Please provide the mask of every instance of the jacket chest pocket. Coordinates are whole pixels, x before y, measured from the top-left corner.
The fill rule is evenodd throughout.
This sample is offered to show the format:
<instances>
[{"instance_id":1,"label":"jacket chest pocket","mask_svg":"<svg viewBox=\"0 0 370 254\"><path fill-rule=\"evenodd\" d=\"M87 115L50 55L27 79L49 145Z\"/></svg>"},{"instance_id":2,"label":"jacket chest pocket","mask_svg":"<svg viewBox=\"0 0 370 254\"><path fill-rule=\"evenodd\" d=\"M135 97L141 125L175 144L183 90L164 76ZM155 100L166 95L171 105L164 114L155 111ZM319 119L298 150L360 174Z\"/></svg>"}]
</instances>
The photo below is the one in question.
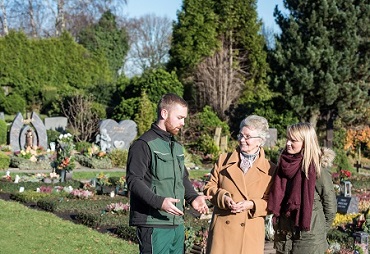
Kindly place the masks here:
<instances>
[{"instance_id":1,"label":"jacket chest pocket","mask_svg":"<svg viewBox=\"0 0 370 254\"><path fill-rule=\"evenodd\" d=\"M173 179L175 178L174 165L175 162L173 157L170 155L172 154L155 153L153 172L153 176L154 174L158 180Z\"/></svg>"}]
</instances>

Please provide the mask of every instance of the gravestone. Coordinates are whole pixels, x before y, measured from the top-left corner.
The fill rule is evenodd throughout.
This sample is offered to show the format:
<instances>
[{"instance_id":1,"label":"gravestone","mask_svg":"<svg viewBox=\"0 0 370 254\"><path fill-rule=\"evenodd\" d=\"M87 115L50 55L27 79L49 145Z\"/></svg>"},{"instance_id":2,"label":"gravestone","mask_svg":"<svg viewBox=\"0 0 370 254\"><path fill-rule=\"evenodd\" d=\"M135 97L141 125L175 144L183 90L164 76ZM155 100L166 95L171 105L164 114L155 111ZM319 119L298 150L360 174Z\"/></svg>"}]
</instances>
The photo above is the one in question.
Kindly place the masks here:
<instances>
[{"instance_id":1,"label":"gravestone","mask_svg":"<svg viewBox=\"0 0 370 254\"><path fill-rule=\"evenodd\" d=\"M131 143L135 138L137 135L137 126L135 122L131 120L125 120L121 121L118 123L114 120L110 119L106 119L106 120L101 121L99 125L99 129L100 133L105 129L110 138L109 144L111 149L129 149Z\"/></svg>"},{"instance_id":2,"label":"gravestone","mask_svg":"<svg viewBox=\"0 0 370 254\"><path fill-rule=\"evenodd\" d=\"M25 148L26 140L26 133L28 129L31 129L31 125L34 128L33 133L33 144L39 147L47 148L47 136L46 129L42 121L38 115L33 111L31 118L24 120L22 114L18 112L11 125L9 134L10 146L13 151L19 151Z\"/></svg>"},{"instance_id":3,"label":"gravestone","mask_svg":"<svg viewBox=\"0 0 370 254\"><path fill-rule=\"evenodd\" d=\"M34 111L31 116L31 122L35 130L37 137L38 141L36 144L40 147L44 147L42 148L47 149L48 148L47 135L46 129L44 124L39 116Z\"/></svg>"},{"instance_id":4,"label":"gravestone","mask_svg":"<svg viewBox=\"0 0 370 254\"><path fill-rule=\"evenodd\" d=\"M5 117L4 112L0 112L0 120L5 120Z\"/></svg>"},{"instance_id":5,"label":"gravestone","mask_svg":"<svg viewBox=\"0 0 370 254\"><path fill-rule=\"evenodd\" d=\"M264 147L268 147L270 148L276 146L277 138L277 129L273 128L269 128L269 136L266 140L265 145L264 143Z\"/></svg>"},{"instance_id":6,"label":"gravestone","mask_svg":"<svg viewBox=\"0 0 370 254\"><path fill-rule=\"evenodd\" d=\"M353 197L337 196L337 212L341 214L356 213L358 213L358 208L359 198L357 197Z\"/></svg>"},{"instance_id":7,"label":"gravestone","mask_svg":"<svg viewBox=\"0 0 370 254\"><path fill-rule=\"evenodd\" d=\"M20 143L20 137L21 131L23 127L24 123L24 121L23 117L21 113L17 113L15 118L14 119L10 128L10 132L9 136L10 146L13 151L19 151L22 149Z\"/></svg>"},{"instance_id":8,"label":"gravestone","mask_svg":"<svg viewBox=\"0 0 370 254\"><path fill-rule=\"evenodd\" d=\"M48 130L53 130L61 132L64 132L66 128L68 123L68 119L65 117L49 117L44 119L45 127Z\"/></svg>"}]
</instances>

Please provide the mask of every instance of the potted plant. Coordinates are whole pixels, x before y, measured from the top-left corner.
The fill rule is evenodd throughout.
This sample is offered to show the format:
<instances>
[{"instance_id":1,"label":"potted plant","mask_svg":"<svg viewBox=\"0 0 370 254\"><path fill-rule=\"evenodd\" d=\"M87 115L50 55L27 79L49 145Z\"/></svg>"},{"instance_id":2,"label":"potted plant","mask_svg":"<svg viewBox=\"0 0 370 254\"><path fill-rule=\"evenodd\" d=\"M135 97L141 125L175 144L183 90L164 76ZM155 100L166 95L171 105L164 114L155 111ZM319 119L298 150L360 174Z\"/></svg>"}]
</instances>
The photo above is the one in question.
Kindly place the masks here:
<instances>
[{"instance_id":1,"label":"potted plant","mask_svg":"<svg viewBox=\"0 0 370 254\"><path fill-rule=\"evenodd\" d=\"M57 156L55 162L56 173L58 173L59 174L61 178L61 182L65 182L68 177L67 178L67 173L71 173L71 172L75 167L73 152L74 149L73 136L69 133L66 134L62 134L58 137L57 142L57 148L56 146Z\"/></svg>"},{"instance_id":2,"label":"potted plant","mask_svg":"<svg viewBox=\"0 0 370 254\"><path fill-rule=\"evenodd\" d=\"M110 174L105 174L102 172L100 172L100 173L96 175L95 181L96 185L96 190L98 194L108 194L115 190L115 188L110 180L109 175Z\"/></svg>"}]
</instances>

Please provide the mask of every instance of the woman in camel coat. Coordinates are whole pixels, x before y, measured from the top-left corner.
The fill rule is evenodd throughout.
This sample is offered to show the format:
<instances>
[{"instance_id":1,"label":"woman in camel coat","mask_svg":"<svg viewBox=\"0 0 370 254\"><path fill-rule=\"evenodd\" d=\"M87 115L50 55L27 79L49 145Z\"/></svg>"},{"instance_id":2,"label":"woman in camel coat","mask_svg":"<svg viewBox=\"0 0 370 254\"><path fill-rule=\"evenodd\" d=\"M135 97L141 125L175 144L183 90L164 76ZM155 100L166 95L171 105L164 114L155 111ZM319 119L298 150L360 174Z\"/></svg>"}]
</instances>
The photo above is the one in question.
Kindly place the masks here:
<instances>
[{"instance_id":1,"label":"woman in camel coat","mask_svg":"<svg viewBox=\"0 0 370 254\"><path fill-rule=\"evenodd\" d=\"M263 254L264 250L265 233L264 218L267 213L267 203L271 180L275 170L275 165L271 163L265 158L265 154L262 147L268 135L268 123L266 119L260 116L252 115L243 120L240 125L240 132L238 135L239 146L233 153L222 154L211 172L211 178L205 187L204 192L206 196L212 196L211 202L213 203L214 208L207 244L207 253L216 254L223 254L227 253L238 254Z\"/></svg>"}]
</instances>

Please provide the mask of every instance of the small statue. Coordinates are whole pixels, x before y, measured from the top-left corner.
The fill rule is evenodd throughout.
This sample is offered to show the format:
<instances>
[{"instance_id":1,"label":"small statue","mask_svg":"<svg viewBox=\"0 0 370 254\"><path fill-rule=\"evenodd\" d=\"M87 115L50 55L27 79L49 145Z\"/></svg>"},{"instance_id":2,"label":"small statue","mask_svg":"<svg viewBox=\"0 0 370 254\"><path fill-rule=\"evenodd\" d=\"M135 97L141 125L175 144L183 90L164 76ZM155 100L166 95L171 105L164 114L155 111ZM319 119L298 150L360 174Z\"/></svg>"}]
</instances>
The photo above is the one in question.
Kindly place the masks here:
<instances>
[{"instance_id":1,"label":"small statue","mask_svg":"<svg viewBox=\"0 0 370 254\"><path fill-rule=\"evenodd\" d=\"M29 148L33 148L33 134L31 129L28 129L25 135L26 135L26 143L25 147L26 149Z\"/></svg>"},{"instance_id":2,"label":"small statue","mask_svg":"<svg viewBox=\"0 0 370 254\"><path fill-rule=\"evenodd\" d=\"M97 135L96 139L96 143L99 143L99 145L101 149L101 151L106 152L110 149L111 145L110 143L111 139L107 132L107 131L104 127L101 131L101 133Z\"/></svg>"}]
</instances>

